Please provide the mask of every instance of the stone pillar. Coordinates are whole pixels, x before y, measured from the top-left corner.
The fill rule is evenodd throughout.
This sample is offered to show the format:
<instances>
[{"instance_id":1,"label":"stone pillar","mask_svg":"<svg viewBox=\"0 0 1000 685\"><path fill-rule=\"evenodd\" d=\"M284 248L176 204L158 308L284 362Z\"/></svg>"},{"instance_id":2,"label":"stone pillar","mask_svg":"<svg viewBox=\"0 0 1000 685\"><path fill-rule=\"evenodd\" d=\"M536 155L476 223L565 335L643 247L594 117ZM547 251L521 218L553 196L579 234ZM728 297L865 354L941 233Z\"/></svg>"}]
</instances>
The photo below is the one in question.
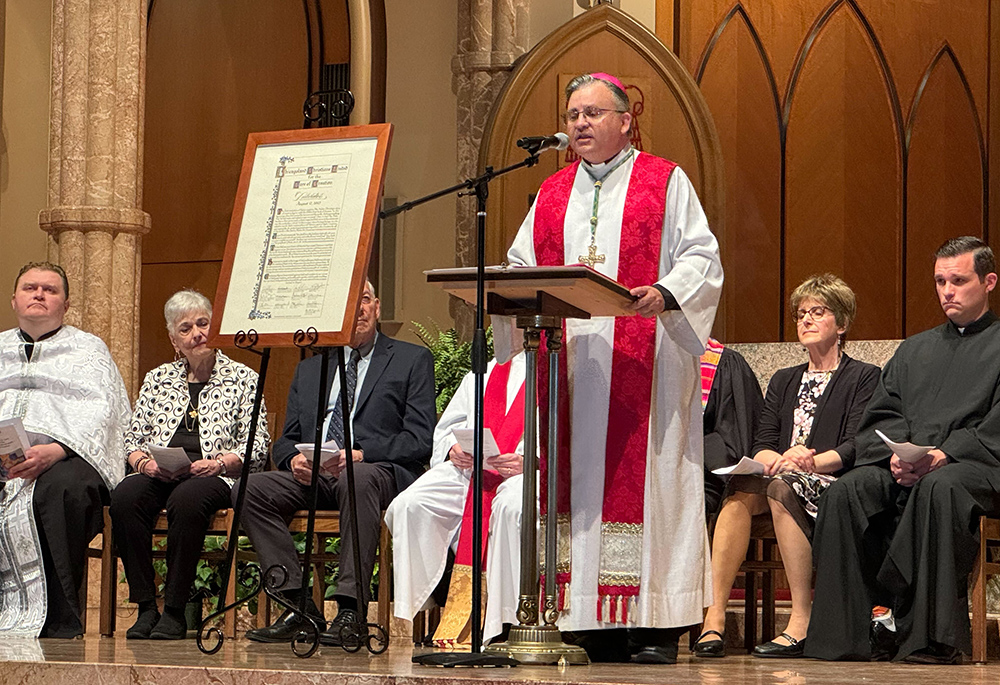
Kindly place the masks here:
<instances>
[{"instance_id":1,"label":"stone pillar","mask_svg":"<svg viewBox=\"0 0 1000 685\"><path fill-rule=\"evenodd\" d=\"M460 0L458 11L458 34L457 53L453 60L453 85L457 95L457 139L458 177L464 179L476 175L480 145L487 120L500 92L508 81L514 60L528 50L528 0ZM471 198L459 198L457 202L456 223L456 261L459 266L475 265L476 253L475 201ZM451 307L456 327L465 338L470 337L474 323L471 309L453 297Z\"/></svg>"},{"instance_id":2,"label":"stone pillar","mask_svg":"<svg viewBox=\"0 0 1000 685\"><path fill-rule=\"evenodd\" d=\"M40 212L39 224L48 234L48 258L65 268L70 284L71 305L66 322L100 336L109 347L133 398L138 388L139 299L141 267L141 236L150 229L150 216L142 210L143 139L146 31L146 0L53 0L49 180L48 207Z\"/></svg>"}]
</instances>

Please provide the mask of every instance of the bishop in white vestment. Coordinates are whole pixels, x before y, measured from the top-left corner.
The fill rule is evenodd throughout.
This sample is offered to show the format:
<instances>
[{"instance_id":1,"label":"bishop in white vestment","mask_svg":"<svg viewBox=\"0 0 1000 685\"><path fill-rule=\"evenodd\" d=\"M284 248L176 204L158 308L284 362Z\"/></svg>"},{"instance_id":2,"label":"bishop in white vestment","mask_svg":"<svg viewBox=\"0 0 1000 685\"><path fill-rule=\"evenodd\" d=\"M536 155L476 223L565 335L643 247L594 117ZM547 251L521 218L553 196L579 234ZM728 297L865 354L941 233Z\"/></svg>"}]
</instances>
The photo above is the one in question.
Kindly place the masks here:
<instances>
[{"instance_id":1,"label":"bishop in white vestment","mask_svg":"<svg viewBox=\"0 0 1000 685\"><path fill-rule=\"evenodd\" d=\"M703 500L702 414L699 363L711 330L724 279L717 244L689 178L675 164L632 148L629 138L631 115L622 83L606 73L576 77L567 88L567 133L580 160L546 180L507 254L509 264L532 266L583 263L629 287L637 300L633 306L640 316L566 321L565 334L569 413L567 418L569 479L559 489L567 510L560 509L560 556L557 577L562 608L559 625L564 632L628 628L629 645L622 630L586 635L579 642L594 660L674 663L680 631L642 630L676 628L699 623L710 594L710 569ZM540 383L539 406L543 413L543 387Z\"/></svg>"},{"instance_id":2,"label":"bishop in white vestment","mask_svg":"<svg viewBox=\"0 0 1000 685\"><path fill-rule=\"evenodd\" d=\"M9 470L10 481L0 484L0 635L20 637L74 637L82 634L81 616L87 598L78 596L89 541L101 530L109 492L124 475L123 434L130 415L129 400L122 378L104 343L97 337L61 323L68 305L68 286L62 269L50 263L27 264L17 279L12 303L20 327L0 333L0 420L20 418L31 444L24 461Z\"/></svg>"}]
</instances>

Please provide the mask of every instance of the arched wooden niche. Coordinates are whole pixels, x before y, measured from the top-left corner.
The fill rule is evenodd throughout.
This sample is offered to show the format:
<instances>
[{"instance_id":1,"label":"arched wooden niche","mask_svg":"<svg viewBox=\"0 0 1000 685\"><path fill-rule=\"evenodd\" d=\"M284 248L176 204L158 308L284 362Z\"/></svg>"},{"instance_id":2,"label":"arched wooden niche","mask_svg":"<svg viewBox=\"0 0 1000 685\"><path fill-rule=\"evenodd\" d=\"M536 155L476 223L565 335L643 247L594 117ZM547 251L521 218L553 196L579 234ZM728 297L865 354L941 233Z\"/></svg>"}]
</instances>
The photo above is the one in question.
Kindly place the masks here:
<instances>
[{"instance_id":1,"label":"arched wooden niche","mask_svg":"<svg viewBox=\"0 0 1000 685\"><path fill-rule=\"evenodd\" d=\"M563 128L559 117L564 108L563 89L570 78L579 74L601 71L618 75L626 84L638 124L637 148L677 161L692 179L721 248L725 251L724 228L724 172L720 142L708 107L694 80L671 51L653 34L629 16L609 5L601 5L570 21L545 38L521 61L496 103L488 121L480 149L479 170L489 165L499 168L524 158L524 153L514 144L521 135L547 135ZM540 183L567 162L566 153L546 152L535 167L504 176L491 185L486 247L488 263L501 263ZM714 330L724 339L726 326L725 308L721 306Z\"/></svg>"}]
</instances>

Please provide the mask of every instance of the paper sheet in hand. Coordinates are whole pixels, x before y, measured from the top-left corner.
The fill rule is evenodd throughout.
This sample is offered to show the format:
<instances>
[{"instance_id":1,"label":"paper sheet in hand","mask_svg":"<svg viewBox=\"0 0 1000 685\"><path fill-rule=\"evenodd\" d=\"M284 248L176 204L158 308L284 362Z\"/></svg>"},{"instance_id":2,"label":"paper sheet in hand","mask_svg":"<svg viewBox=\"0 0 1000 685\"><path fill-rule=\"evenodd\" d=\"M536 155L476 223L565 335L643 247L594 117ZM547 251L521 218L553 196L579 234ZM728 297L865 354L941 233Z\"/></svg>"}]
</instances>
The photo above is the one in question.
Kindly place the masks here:
<instances>
[{"instance_id":1,"label":"paper sheet in hand","mask_svg":"<svg viewBox=\"0 0 1000 685\"><path fill-rule=\"evenodd\" d=\"M891 440L879 430L877 428L875 432L885 443L900 459L909 463L913 463L919 460L927 454L931 450L936 448L933 446L920 446L907 442L901 443L897 443Z\"/></svg>"},{"instance_id":2,"label":"paper sheet in hand","mask_svg":"<svg viewBox=\"0 0 1000 685\"><path fill-rule=\"evenodd\" d=\"M736 465L713 470L712 473L719 475L763 475L765 470L763 464L745 456Z\"/></svg>"},{"instance_id":3,"label":"paper sheet in hand","mask_svg":"<svg viewBox=\"0 0 1000 685\"><path fill-rule=\"evenodd\" d=\"M452 430L455 441L460 445L462 449L470 455L474 453L474 429L462 429L456 428ZM499 456L501 453L493 435L491 430L485 426L483 437L483 460L493 457Z\"/></svg>"},{"instance_id":4,"label":"paper sheet in hand","mask_svg":"<svg viewBox=\"0 0 1000 685\"><path fill-rule=\"evenodd\" d=\"M6 482L9 478L8 470L25 461L25 451L31 445L24 430L20 417L0 421L0 482Z\"/></svg>"},{"instance_id":5,"label":"paper sheet in hand","mask_svg":"<svg viewBox=\"0 0 1000 685\"><path fill-rule=\"evenodd\" d=\"M341 449L336 440L329 440L321 445L321 465L325 465L332 459L339 459L339 453ZM314 447L314 443L300 443L295 446L311 464L313 459Z\"/></svg>"},{"instance_id":6,"label":"paper sheet in hand","mask_svg":"<svg viewBox=\"0 0 1000 685\"><path fill-rule=\"evenodd\" d=\"M180 473L190 468L192 462L183 448L177 447L151 447L149 450L150 455L154 460L160 470L172 475Z\"/></svg>"}]
</instances>

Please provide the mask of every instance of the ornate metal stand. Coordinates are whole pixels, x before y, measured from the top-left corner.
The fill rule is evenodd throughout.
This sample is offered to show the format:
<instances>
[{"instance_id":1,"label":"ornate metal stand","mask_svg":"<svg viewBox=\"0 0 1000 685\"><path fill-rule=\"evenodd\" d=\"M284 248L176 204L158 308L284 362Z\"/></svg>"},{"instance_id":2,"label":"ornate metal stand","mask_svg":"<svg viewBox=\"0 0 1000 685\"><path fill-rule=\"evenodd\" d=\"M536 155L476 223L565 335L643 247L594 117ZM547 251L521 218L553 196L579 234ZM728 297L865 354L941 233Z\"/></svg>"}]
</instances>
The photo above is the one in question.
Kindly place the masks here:
<instances>
[{"instance_id":1,"label":"ornate metal stand","mask_svg":"<svg viewBox=\"0 0 1000 685\"><path fill-rule=\"evenodd\" d=\"M248 567L241 575L241 584L252 584L251 592L242 599L235 600L232 604L226 604L227 600L228 583L223 583L216 605L216 611L205 618L199 626L197 641L198 648L205 654L214 654L220 650L225 640L224 633L215 626L215 621L229 610L234 609L248 601L259 593L261 588L261 573L256 567ZM262 351L255 350L259 335L252 329L246 332L240 331L234 337L234 347L261 355L261 360L247 443L243 461L244 465L250 464L263 397L271 348L266 348ZM234 508L232 524L227 541L227 551L221 577L228 578L236 561L235 557L238 547L240 519L247 485L246 473L242 473L239 482L236 504ZM215 637L215 642L209 646L205 643L209 636Z\"/></svg>"},{"instance_id":2,"label":"ornate metal stand","mask_svg":"<svg viewBox=\"0 0 1000 685\"><path fill-rule=\"evenodd\" d=\"M517 316L517 326L524 329L524 345L526 353L524 460L524 474L537 473L536 434L537 375L538 353L542 331L546 333L549 373L548 401L549 421L548 440L547 505L545 532L545 593L541 625L539 621L539 578L538 574L536 529L533 523L537 518L536 478L523 478L520 593L517 615L519 624L512 627L507 642L492 644L486 648L486 652L510 657L524 663L537 664L589 664L589 658L582 648L563 643L556 624L559 614L557 607L556 582L558 544L557 513L557 495L558 473L556 456L558 448L558 400L559 352L562 346L562 318L553 316Z\"/></svg>"},{"instance_id":3,"label":"ornate metal stand","mask_svg":"<svg viewBox=\"0 0 1000 685\"><path fill-rule=\"evenodd\" d=\"M299 601L293 605L280 591L288 577L288 570L280 565L271 566L263 574L253 566L243 572L242 583L254 583L247 595L231 604L226 604L227 585L222 587L216 610L201 623L197 639L199 649L206 654L214 654L223 646L225 636L213 623L226 612L247 602L263 590L267 597L306 620L306 629L300 631L291 639L290 646L295 655L304 658L312 656L320 646L320 635L326 628L326 623L310 615L305 609L312 560L321 448L323 441L323 425L326 414L329 370L329 348L321 348L318 352L322 355L311 483L307 495L309 506ZM364 646L373 654L381 654L388 648L389 638L386 628L376 623L367 623L366 618L356 623L341 626L339 636L342 648L354 653ZM239 523L248 479L240 478L223 577L227 577L234 561L238 540ZM264 348L247 450L243 463L249 463L262 399L270 348ZM347 458L348 506L354 539L358 539L353 461ZM349 407L346 383L341 383L340 401L344 423L345 447L352 444ZM306 331L299 330L294 335L294 344L301 348L312 347L318 339L317 331L311 328ZM256 352L257 333L237 334L235 342L237 347ZM364 599L362 580L359 575L356 588L359 600L359 617L367 617L367 603ZM343 347L338 348L338 366L341 378L346 378ZM359 546L354 545L356 569L361 567ZM217 640L210 646L205 645L209 634Z\"/></svg>"}]
</instances>

